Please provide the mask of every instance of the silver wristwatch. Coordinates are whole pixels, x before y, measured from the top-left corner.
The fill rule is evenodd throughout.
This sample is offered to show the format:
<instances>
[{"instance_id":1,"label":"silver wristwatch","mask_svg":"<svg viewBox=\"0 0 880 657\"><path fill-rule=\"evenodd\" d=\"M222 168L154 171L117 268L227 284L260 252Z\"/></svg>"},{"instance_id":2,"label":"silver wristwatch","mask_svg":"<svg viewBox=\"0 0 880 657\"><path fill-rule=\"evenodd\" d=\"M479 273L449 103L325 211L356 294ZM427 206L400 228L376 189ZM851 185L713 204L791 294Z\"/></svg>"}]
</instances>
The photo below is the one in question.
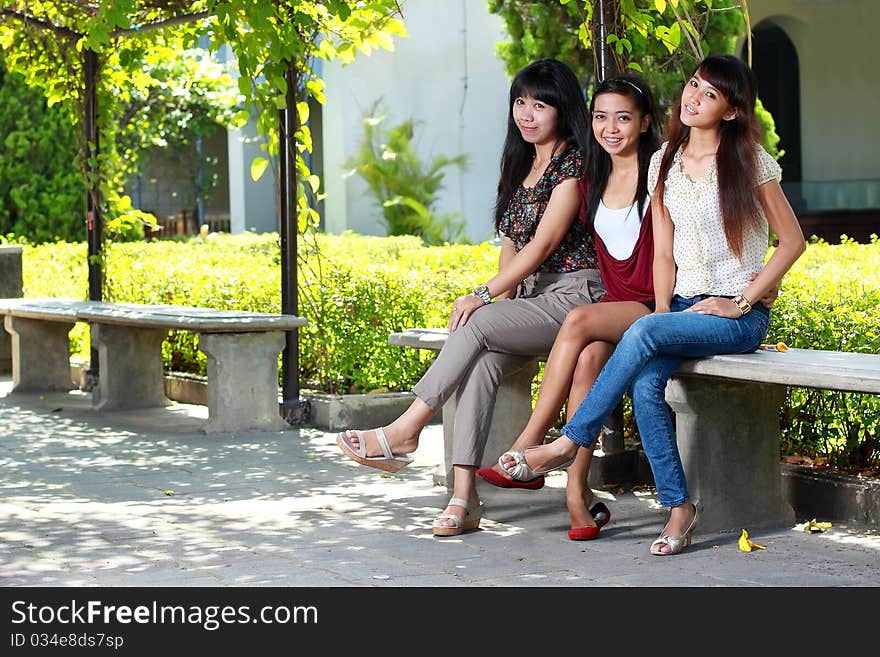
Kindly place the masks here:
<instances>
[{"instance_id":1,"label":"silver wristwatch","mask_svg":"<svg viewBox=\"0 0 880 657\"><path fill-rule=\"evenodd\" d=\"M493 302L487 286L484 284L475 287L472 293L477 296L483 301L484 305Z\"/></svg>"}]
</instances>

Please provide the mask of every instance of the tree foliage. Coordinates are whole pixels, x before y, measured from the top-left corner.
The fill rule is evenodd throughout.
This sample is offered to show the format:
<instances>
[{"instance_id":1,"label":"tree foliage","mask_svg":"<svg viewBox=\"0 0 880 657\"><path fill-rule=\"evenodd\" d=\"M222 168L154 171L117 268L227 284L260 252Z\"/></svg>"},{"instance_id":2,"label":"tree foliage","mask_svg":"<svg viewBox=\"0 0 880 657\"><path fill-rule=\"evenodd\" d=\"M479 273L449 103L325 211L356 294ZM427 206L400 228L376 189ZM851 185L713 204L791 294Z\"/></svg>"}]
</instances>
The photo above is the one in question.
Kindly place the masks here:
<instances>
[{"instance_id":1,"label":"tree foliage","mask_svg":"<svg viewBox=\"0 0 880 657\"><path fill-rule=\"evenodd\" d=\"M0 235L26 235L34 243L60 240L84 240L86 229L82 219L85 202L81 178L72 164L77 158L76 142L68 115L55 107L49 107L41 94L28 86L20 76L5 72L0 61L0 158Z\"/></svg>"},{"instance_id":2,"label":"tree foliage","mask_svg":"<svg viewBox=\"0 0 880 657\"><path fill-rule=\"evenodd\" d=\"M683 82L702 58L710 54L732 53L738 40L748 33L748 4L746 0L606 0L605 6L613 9L606 18L606 51L611 59L609 68L618 71L630 69L641 72L650 83L662 113L677 102ZM596 84L598 51L595 28L599 21L596 0L487 0L489 10L503 18L511 40L498 45L498 53L511 75L536 58L552 56L571 66L588 91ZM778 159L783 153L776 148L779 141L771 115L759 104L757 112L765 133L765 148Z\"/></svg>"},{"instance_id":3,"label":"tree foliage","mask_svg":"<svg viewBox=\"0 0 880 657\"><path fill-rule=\"evenodd\" d=\"M79 168L88 189L101 182L101 207L110 220L144 219L121 194L127 167L137 166L136 158L129 157L140 143L168 141L175 132L187 138L199 130L197 116L217 117L224 79L192 59L187 67L163 66L165 56L205 42L212 53L227 44L237 63L238 121L244 121L251 111L257 114L257 128L266 138L267 154L278 153L278 113L285 105L288 69L294 68L301 98L298 104L300 126L294 137L300 178L317 191L319 181L309 173L301 154L311 149L307 97L323 102L323 85L311 68L314 58L352 60L357 52L393 48L392 35L405 35L396 0L285 0L259 2L240 0L23 0L3 10L0 39L10 69L22 74L30 85L41 88L51 105L61 105L70 116L80 142L81 152L85 152L83 121L86 100L82 57L87 50L97 53L99 61L98 112L100 157L97 162L79 161ZM304 186L300 186L299 212L301 226L316 222L318 216L308 205ZM140 106L151 112L131 111ZM166 108L153 114L155 105Z\"/></svg>"}]
</instances>

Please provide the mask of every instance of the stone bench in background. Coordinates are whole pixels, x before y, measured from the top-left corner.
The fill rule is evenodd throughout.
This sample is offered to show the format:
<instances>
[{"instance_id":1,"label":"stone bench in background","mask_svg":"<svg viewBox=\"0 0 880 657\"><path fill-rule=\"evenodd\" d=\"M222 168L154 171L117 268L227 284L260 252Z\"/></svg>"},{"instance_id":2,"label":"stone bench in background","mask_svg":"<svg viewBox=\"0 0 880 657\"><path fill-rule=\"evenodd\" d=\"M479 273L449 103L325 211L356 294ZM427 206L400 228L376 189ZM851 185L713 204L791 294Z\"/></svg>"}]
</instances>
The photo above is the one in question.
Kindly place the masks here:
<instances>
[{"instance_id":1,"label":"stone bench in background","mask_svg":"<svg viewBox=\"0 0 880 657\"><path fill-rule=\"evenodd\" d=\"M146 408L170 404L165 394L161 346L170 329L187 330L199 333L199 349L207 355L208 420L203 429L206 433L253 430L279 430L288 426L278 412L278 357L285 344L284 332L306 326L306 319L297 316L169 305L132 304L47 298L43 299L0 299L0 313L5 315L4 326L12 336L13 392L71 389L69 331L77 321L90 324L92 346L98 350L98 384L92 391L92 407L98 411Z\"/></svg>"}]
</instances>

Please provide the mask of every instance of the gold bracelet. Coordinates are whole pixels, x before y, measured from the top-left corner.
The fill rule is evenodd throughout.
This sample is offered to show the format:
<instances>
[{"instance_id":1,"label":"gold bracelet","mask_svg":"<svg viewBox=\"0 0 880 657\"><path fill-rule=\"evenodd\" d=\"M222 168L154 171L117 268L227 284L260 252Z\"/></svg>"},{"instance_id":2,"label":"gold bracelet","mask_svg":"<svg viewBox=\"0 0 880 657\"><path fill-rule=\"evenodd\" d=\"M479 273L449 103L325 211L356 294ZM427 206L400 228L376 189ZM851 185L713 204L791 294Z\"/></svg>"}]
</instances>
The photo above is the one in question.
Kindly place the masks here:
<instances>
[{"instance_id":1,"label":"gold bracelet","mask_svg":"<svg viewBox=\"0 0 880 657\"><path fill-rule=\"evenodd\" d=\"M732 300L737 306L741 312L741 315L744 315L751 311L752 305L750 301L746 297L741 294L735 296Z\"/></svg>"}]
</instances>

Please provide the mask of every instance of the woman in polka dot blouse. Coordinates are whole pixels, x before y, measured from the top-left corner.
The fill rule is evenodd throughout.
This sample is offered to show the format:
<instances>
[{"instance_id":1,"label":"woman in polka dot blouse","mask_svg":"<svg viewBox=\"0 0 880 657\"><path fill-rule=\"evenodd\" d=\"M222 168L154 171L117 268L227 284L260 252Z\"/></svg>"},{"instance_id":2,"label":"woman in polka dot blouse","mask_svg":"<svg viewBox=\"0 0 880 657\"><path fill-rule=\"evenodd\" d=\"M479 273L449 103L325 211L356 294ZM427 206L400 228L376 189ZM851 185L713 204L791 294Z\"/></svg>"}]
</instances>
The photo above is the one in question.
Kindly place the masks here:
<instances>
[{"instance_id":1,"label":"woman in polka dot blouse","mask_svg":"<svg viewBox=\"0 0 880 657\"><path fill-rule=\"evenodd\" d=\"M630 392L642 443L652 467L660 503L671 509L668 522L650 548L651 555L672 555L690 545L692 531L697 519L697 508L689 499L688 490L664 393L667 381L684 358L729 353L750 353L758 348L766 336L770 310L757 301L773 290L805 249L804 238L796 218L780 186L780 167L760 145L760 134L755 116L756 84L752 71L736 57L726 55L704 58L683 88L679 106L672 111L669 140L654 154L649 171L653 223L655 312L638 320L626 332L588 395L554 442L528 451L527 468L516 468L526 478L568 466L580 446L591 447L602 424L626 391ZM765 265L770 229L775 233L779 244ZM500 463L510 472L519 464L506 453Z\"/></svg>"}]
</instances>

